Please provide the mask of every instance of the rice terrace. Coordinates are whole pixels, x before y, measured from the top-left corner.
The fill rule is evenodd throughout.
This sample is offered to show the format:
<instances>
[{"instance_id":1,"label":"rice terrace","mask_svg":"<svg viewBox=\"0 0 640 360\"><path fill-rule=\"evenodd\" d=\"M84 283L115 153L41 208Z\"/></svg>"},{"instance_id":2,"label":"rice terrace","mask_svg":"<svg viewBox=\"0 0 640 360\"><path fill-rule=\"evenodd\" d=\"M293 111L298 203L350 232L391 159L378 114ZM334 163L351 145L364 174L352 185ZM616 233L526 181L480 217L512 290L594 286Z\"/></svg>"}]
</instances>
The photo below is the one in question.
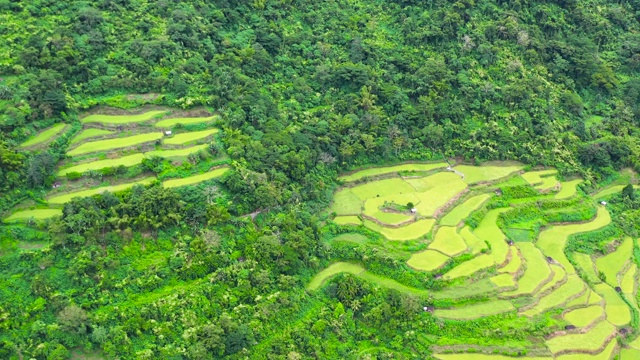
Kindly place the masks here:
<instances>
[{"instance_id":1,"label":"rice terrace","mask_svg":"<svg viewBox=\"0 0 640 360\"><path fill-rule=\"evenodd\" d=\"M441 320L441 326L495 322L512 324L513 331L526 326L523 321L539 327L542 337L510 337L507 333L501 341L484 344L481 339L454 335L444 336L432 344L435 358L445 360L564 359L610 359L615 354L622 354L621 360L640 352L630 345L638 336L637 273L637 240L610 233L611 216L602 198L621 192L622 186L616 185L590 196L579 189L583 179L560 180L555 169L528 170L518 164L497 163L480 166L416 163L366 169L339 177L343 185L335 193L328 213L333 225L326 239L334 246L387 253L398 268L382 268L379 263L369 270L366 258L344 257L316 275L308 285L308 292L321 291L336 278L354 276L372 286L392 289L415 297L424 311ZM604 249L603 255L583 247L585 241ZM401 272L413 273L424 282L409 281Z\"/></svg>"}]
</instances>

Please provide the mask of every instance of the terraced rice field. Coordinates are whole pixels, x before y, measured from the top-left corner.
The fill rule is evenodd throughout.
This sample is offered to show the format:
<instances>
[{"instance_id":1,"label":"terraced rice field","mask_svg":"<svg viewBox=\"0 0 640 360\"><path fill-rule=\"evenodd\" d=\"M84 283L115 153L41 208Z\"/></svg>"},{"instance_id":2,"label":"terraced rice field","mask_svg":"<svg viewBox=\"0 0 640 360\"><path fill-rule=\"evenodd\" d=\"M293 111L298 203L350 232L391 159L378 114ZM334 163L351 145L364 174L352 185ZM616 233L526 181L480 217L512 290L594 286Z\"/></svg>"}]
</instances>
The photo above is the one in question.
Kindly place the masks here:
<instances>
[{"instance_id":1,"label":"terraced rice field","mask_svg":"<svg viewBox=\"0 0 640 360\"><path fill-rule=\"evenodd\" d=\"M60 170L57 175L62 176L74 172L83 173L90 170L99 170L104 168L121 166L126 166L128 167L140 164L144 158L144 154L136 154L125 156L120 158L100 160L83 163Z\"/></svg>"},{"instance_id":2,"label":"terraced rice field","mask_svg":"<svg viewBox=\"0 0 640 360\"><path fill-rule=\"evenodd\" d=\"M599 200L597 201L604 200L605 200L611 196L620 193L625 186L626 185L614 185L616 186L611 186L604 189L590 196L594 199ZM640 186L634 185L635 190L640 188Z\"/></svg>"},{"instance_id":3,"label":"terraced rice field","mask_svg":"<svg viewBox=\"0 0 640 360\"><path fill-rule=\"evenodd\" d=\"M481 194L468 199L462 203L458 205L441 219L440 222L441 225L450 226L454 226L458 225L461 221L468 217L471 213L477 209L492 196L488 194Z\"/></svg>"},{"instance_id":4,"label":"terraced rice field","mask_svg":"<svg viewBox=\"0 0 640 360\"><path fill-rule=\"evenodd\" d=\"M594 305L588 307L580 308L567 312L562 316L568 323L577 327L585 327L600 318L604 316L604 310L602 306L598 305Z\"/></svg>"},{"instance_id":5,"label":"terraced rice field","mask_svg":"<svg viewBox=\"0 0 640 360\"><path fill-rule=\"evenodd\" d=\"M171 136L163 141L164 144L173 145L180 145L194 142L208 137L215 134L220 130L217 129L211 129L207 130L199 131L183 133Z\"/></svg>"},{"instance_id":6,"label":"terraced rice field","mask_svg":"<svg viewBox=\"0 0 640 360\"><path fill-rule=\"evenodd\" d=\"M522 259L519 254L518 248L514 246L515 247L510 247L510 259L508 263L503 267L497 270L501 273L506 273L513 274L517 272L521 268L522 264Z\"/></svg>"},{"instance_id":7,"label":"terraced rice field","mask_svg":"<svg viewBox=\"0 0 640 360\"><path fill-rule=\"evenodd\" d=\"M413 255L411 257L407 262L408 265L415 269L425 271L432 271L437 269L443 266L450 258L447 256L437 251L431 250L425 250L427 251L420 252Z\"/></svg>"},{"instance_id":8,"label":"terraced rice field","mask_svg":"<svg viewBox=\"0 0 640 360\"><path fill-rule=\"evenodd\" d=\"M558 354L564 352L568 352L578 350L595 352L601 348L615 331L615 327L607 321L602 321L585 333L569 334L552 338L546 341L546 345L553 354Z\"/></svg>"},{"instance_id":9,"label":"terraced rice field","mask_svg":"<svg viewBox=\"0 0 640 360\"><path fill-rule=\"evenodd\" d=\"M433 242L429 245L429 249L436 250L446 255L450 256L454 256L459 254L467 250L466 244L461 236L457 233L457 229L454 227L448 227L444 226L439 228L436 234Z\"/></svg>"},{"instance_id":10,"label":"terraced rice field","mask_svg":"<svg viewBox=\"0 0 640 360\"><path fill-rule=\"evenodd\" d=\"M528 357L516 358L509 356L497 355L493 355L473 353L467 354L433 354L437 359L444 360L513 360L517 359L528 360L553 360L549 357Z\"/></svg>"},{"instance_id":11,"label":"terraced rice field","mask_svg":"<svg viewBox=\"0 0 640 360\"><path fill-rule=\"evenodd\" d=\"M332 205L331 206L331 211L336 213L338 215L359 215L362 211L362 201L349 188L345 188L335 193Z\"/></svg>"},{"instance_id":12,"label":"terraced rice field","mask_svg":"<svg viewBox=\"0 0 640 360\"><path fill-rule=\"evenodd\" d=\"M632 264L629 268L624 274L620 282L620 286L622 290L625 294L629 294L633 295L635 292L635 285L637 281L637 268L636 264Z\"/></svg>"},{"instance_id":13,"label":"terraced rice field","mask_svg":"<svg viewBox=\"0 0 640 360\"><path fill-rule=\"evenodd\" d=\"M509 250L509 246L506 241L506 238L496 223L498 216L502 213L510 209L500 208L502 209L494 209L488 212L479 225L474 231L474 234L481 240L488 242L491 247L492 252L491 254L496 264L501 264L506 261Z\"/></svg>"},{"instance_id":14,"label":"terraced rice field","mask_svg":"<svg viewBox=\"0 0 640 360\"><path fill-rule=\"evenodd\" d=\"M523 276L518 281L518 289L513 291L504 293L505 296L516 296L533 294L538 289L551 279L553 274L545 258L539 250L532 243L519 243L518 245L523 256L526 262L527 267Z\"/></svg>"},{"instance_id":15,"label":"terraced rice field","mask_svg":"<svg viewBox=\"0 0 640 360\"><path fill-rule=\"evenodd\" d=\"M41 220L53 217L62 215L62 209L32 209L30 210L26 210L15 212L3 220L6 222L18 222L27 221L31 219L37 220Z\"/></svg>"},{"instance_id":16,"label":"terraced rice field","mask_svg":"<svg viewBox=\"0 0 640 360\"><path fill-rule=\"evenodd\" d=\"M166 113L168 111L150 111L145 113L132 115L110 115L96 114L90 115L80 120L83 123L100 123L110 125L119 125L124 124L139 123L148 121L156 117L158 117Z\"/></svg>"},{"instance_id":17,"label":"terraced rice field","mask_svg":"<svg viewBox=\"0 0 640 360\"><path fill-rule=\"evenodd\" d=\"M111 135L116 133L115 131L100 129L93 128L89 128L84 130L77 135L70 141L70 145L73 145L86 139L101 136Z\"/></svg>"},{"instance_id":18,"label":"terraced rice field","mask_svg":"<svg viewBox=\"0 0 640 360\"><path fill-rule=\"evenodd\" d=\"M119 138L107 139L84 143L73 149L67 152L67 155L73 156L95 152L111 150L133 146L151 142L161 139L163 137L162 133L156 132L158 133L147 133L131 136Z\"/></svg>"},{"instance_id":19,"label":"terraced rice field","mask_svg":"<svg viewBox=\"0 0 640 360\"><path fill-rule=\"evenodd\" d=\"M518 171L522 170L523 166L519 165L505 166L476 166L460 165L453 168L463 174L464 174L464 181L468 184L473 184L481 182L493 181L510 175Z\"/></svg>"},{"instance_id":20,"label":"terraced rice field","mask_svg":"<svg viewBox=\"0 0 640 360\"><path fill-rule=\"evenodd\" d=\"M612 357L617 347L617 343L615 340L611 340L602 352L595 354L586 354L582 353L574 354L570 354L562 355L555 358L558 360L610 360ZM618 360L626 360L622 358Z\"/></svg>"},{"instance_id":21,"label":"terraced rice field","mask_svg":"<svg viewBox=\"0 0 640 360\"><path fill-rule=\"evenodd\" d=\"M460 231L460 234L463 238L469 249L471 253L475 255L486 249L487 249L487 244L476 236L472 231L470 227L466 226Z\"/></svg>"},{"instance_id":22,"label":"terraced rice field","mask_svg":"<svg viewBox=\"0 0 640 360\"><path fill-rule=\"evenodd\" d=\"M521 175L528 183L534 186L539 189L547 189L552 187L556 185L557 181L554 175L557 174L557 170L551 169L547 170L527 172Z\"/></svg>"},{"instance_id":23,"label":"terraced rice field","mask_svg":"<svg viewBox=\"0 0 640 360\"><path fill-rule=\"evenodd\" d=\"M227 167L222 167L217 169L201 174L183 178L167 180L162 183L164 187L169 188L191 185L199 183L216 178L221 176L230 169Z\"/></svg>"},{"instance_id":24,"label":"terraced rice field","mask_svg":"<svg viewBox=\"0 0 640 360\"><path fill-rule=\"evenodd\" d=\"M404 241L418 239L423 237L430 233L436 221L432 219L423 219L398 228L385 227L369 220L364 220L364 226L383 235L383 236L389 240Z\"/></svg>"},{"instance_id":25,"label":"terraced rice field","mask_svg":"<svg viewBox=\"0 0 640 360\"><path fill-rule=\"evenodd\" d=\"M154 126L162 128L167 128L175 126L179 124L186 125L199 124L214 121L218 117L214 115L209 117L189 118L174 118L164 119L159 121L154 124Z\"/></svg>"},{"instance_id":26,"label":"terraced rice field","mask_svg":"<svg viewBox=\"0 0 640 360\"><path fill-rule=\"evenodd\" d=\"M461 263L442 276L445 280L449 280L469 276L481 270L486 269L491 267L495 264L492 258L488 255L482 254L468 261Z\"/></svg>"},{"instance_id":27,"label":"terraced rice field","mask_svg":"<svg viewBox=\"0 0 640 360\"><path fill-rule=\"evenodd\" d=\"M25 148L41 144L51 139L56 136L63 131L66 125L63 123L57 124L44 130L40 132L34 137L31 138L19 145L20 148Z\"/></svg>"},{"instance_id":28,"label":"terraced rice field","mask_svg":"<svg viewBox=\"0 0 640 360\"><path fill-rule=\"evenodd\" d=\"M202 145L198 145L182 149L162 150L155 150L144 153L145 158L149 158L155 156L161 157L166 159L171 158L183 158L195 153L202 151L206 151L208 147L207 143Z\"/></svg>"},{"instance_id":29,"label":"terraced rice field","mask_svg":"<svg viewBox=\"0 0 640 360\"><path fill-rule=\"evenodd\" d=\"M373 198L390 196L389 201L392 201L394 196L413 193L415 190L412 186L405 181L399 178L394 178L390 179L386 179L367 183L355 186L350 190L362 201Z\"/></svg>"},{"instance_id":30,"label":"terraced rice field","mask_svg":"<svg viewBox=\"0 0 640 360\"><path fill-rule=\"evenodd\" d=\"M365 271L365 270L362 266L350 263L343 262L339 262L331 265L316 275L307 286L307 290L316 290L328 279L341 273L348 273L356 275L361 273Z\"/></svg>"},{"instance_id":31,"label":"terraced rice field","mask_svg":"<svg viewBox=\"0 0 640 360\"><path fill-rule=\"evenodd\" d=\"M367 242L368 241L367 237L361 234L357 233L346 233L335 237L330 241L335 242L347 242L352 243L363 244Z\"/></svg>"},{"instance_id":32,"label":"terraced rice field","mask_svg":"<svg viewBox=\"0 0 640 360\"><path fill-rule=\"evenodd\" d=\"M509 312L515 309L511 302L504 300L496 300L449 309L436 309L434 313L437 317L449 319L463 320L467 320Z\"/></svg>"},{"instance_id":33,"label":"terraced rice field","mask_svg":"<svg viewBox=\"0 0 640 360\"><path fill-rule=\"evenodd\" d=\"M607 321L616 326L622 326L628 324L631 320L631 313L629 308L616 291L610 286L601 283L594 286L595 291L604 298L605 304L605 310Z\"/></svg>"},{"instance_id":34,"label":"terraced rice field","mask_svg":"<svg viewBox=\"0 0 640 360\"><path fill-rule=\"evenodd\" d=\"M597 274L592 260L590 256L586 254L578 253L573 254L575 261L577 265L582 271L587 280L592 283L596 283L601 282Z\"/></svg>"},{"instance_id":35,"label":"terraced rice field","mask_svg":"<svg viewBox=\"0 0 640 360\"><path fill-rule=\"evenodd\" d=\"M581 179L577 179L570 181L561 183L561 190L555 195L555 199L567 199L573 197L577 192L577 186L584 181Z\"/></svg>"},{"instance_id":36,"label":"terraced rice field","mask_svg":"<svg viewBox=\"0 0 640 360\"><path fill-rule=\"evenodd\" d=\"M501 287L511 287L516 285L516 284L512 275L508 274L501 274L490 278L490 279L496 286Z\"/></svg>"},{"instance_id":37,"label":"terraced rice field","mask_svg":"<svg viewBox=\"0 0 640 360\"><path fill-rule=\"evenodd\" d=\"M568 277L567 281L547 295L541 298L536 306L524 313L526 315L531 316L543 313L551 309L559 307L564 304L569 300L577 297L586 290L586 285L576 274Z\"/></svg>"},{"instance_id":38,"label":"terraced rice field","mask_svg":"<svg viewBox=\"0 0 640 360\"><path fill-rule=\"evenodd\" d=\"M597 269L605 274L606 282L614 287L618 286L617 275L623 268L632 255L633 247L633 240L630 238L626 238L618 247L615 251L606 255L596 259L596 265Z\"/></svg>"},{"instance_id":39,"label":"terraced rice field","mask_svg":"<svg viewBox=\"0 0 640 360\"><path fill-rule=\"evenodd\" d=\"M130 188L136 185L146 185L152 182L157 179L154 177L149 177L135 182L109 186L101 187L69 193L58 195L48 198L48 202L51 204L64 204L70 201L76 197L87 197L102 193L106 191L111 192L116 192L125 190Z\"/></svg>"},{"instance_id":40,"label":"terraced rice field","mask_svg":"<svg viewBox=\"0 0 640 360\"><path fill-rule=\"evenodd\" d=\"M407 164L392 166L371 168L355 172L348 175L340 176L338 179L345 182L351 182L362 179L366 177L378 176L406 171L429 171L440 168L445 168L449 165L445 163L440 163L422 164L416 163L414 164Z\"/></svg>"},{"instance_id":41,"label":"terraced rice field","mask_svg":"<svg viewBox=\"0 0 640 360\"><path fill-rule=\"evenodd\" d=\"M362 225L362 220L357 216L338 216L333 220L336 224L341 225L354 225L359 226L357 225Z\"/></svg>"}]
</instances>

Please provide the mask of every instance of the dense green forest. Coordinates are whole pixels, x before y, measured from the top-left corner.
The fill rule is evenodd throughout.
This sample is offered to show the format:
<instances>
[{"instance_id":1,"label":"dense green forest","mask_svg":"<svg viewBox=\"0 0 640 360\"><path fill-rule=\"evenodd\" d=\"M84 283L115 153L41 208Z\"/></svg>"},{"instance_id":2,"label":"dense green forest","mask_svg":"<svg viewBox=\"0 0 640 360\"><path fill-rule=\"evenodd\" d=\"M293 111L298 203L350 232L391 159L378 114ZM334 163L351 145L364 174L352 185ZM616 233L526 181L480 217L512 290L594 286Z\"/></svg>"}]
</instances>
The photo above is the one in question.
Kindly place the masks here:
<instances>
[{"instance_id":1,"label":"dense green forest","mask_svg":"<svg viewBox=\"0 0 640 360\"><path fill-rule=\"evenodd\" d=\"M134 109L151 106L184 110L204 109L219 116L220 134L210 153L227 155L230 171L213 186L163 188L156 182L120 193L77 199L65 204L60 217L23 226L6 224L0 227L0 358L65 359L84 351L99 358L150 359L262 358L267 359L426 358L437 339L465 339L478 345L534 344L558 323L549 313L533 322L513 313L465 322L443 321L424 312L417 298L342 274L317 293L306 292L305 286L315 274L337 259L358 259L368 264L367 269L422 289L439 288L433 276L401 267L394 254L326 242L346 230L331 222L326 211L341 173L368 165L447 159L472 164L493 160L514 160L530 166L556 167L562 176L582 177L581 194L620 179L620 169L640 170L640 1L359 0L218 0L100 0L96 1L0 0L0 212L8 213L20 203L41 204L56 180L56 166L62 161L84 113L99 108ZM611 199L614 226L595 240L575 239L569 245L590 252L606 251L602 241L621 234L637 237L640 231L640 200L630 191ZM211 154L178 167L154 157L128 173L98 175L130 178L151 172L159 177L208 169L218 164ZM72 129L44 147L21 149L22 142L58 122ZM48 243L41 251L22 251L17 242ZM380 241L380 235L360 228L366 236Z\"/></svg>"}]
</instances>

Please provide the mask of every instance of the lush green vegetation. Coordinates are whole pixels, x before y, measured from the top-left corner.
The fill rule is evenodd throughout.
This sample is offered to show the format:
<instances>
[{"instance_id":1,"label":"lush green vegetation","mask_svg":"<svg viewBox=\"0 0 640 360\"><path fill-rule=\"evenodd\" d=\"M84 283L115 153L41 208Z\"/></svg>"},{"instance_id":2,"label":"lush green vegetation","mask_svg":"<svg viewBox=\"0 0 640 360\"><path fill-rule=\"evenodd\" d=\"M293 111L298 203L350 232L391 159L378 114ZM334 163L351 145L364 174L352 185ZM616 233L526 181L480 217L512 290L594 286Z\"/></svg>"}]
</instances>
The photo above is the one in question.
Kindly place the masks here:
<instances>
[{"instance_id":1,"label":"lush green vegetation","mask_svg":"<svg viewBox=\"0 0 640 360\"><path fill-rule=\"evenodd\" d=\"M612 358L638 331L637 294L631 284L640 254L637 242L616 277L623 293L615 292L612 276L581 269L615 250L621 238L640 238L640 200L633 187L640 164L640 64L640 4L626 1L358 1L159 1L137 0L73 1L0 1L0 205L3 220L24 209L44 209L56 200L62 215L0 226L0 359L120 358L125 359L301 359L429 358L434 355L457 358L541 357L574 359L589 351L597 358ZM433 244L452 253L462 245L436 239L441 222L455 206L463 206L455 216L465 222L458 233L469 250L449 257L434 271L415 270L406 262ZM564 329L563 311L601 301L607 317L584 334ZM153 153L132 166L109 167L55 177L61 169L147 151ZM207 148L193 153L180 144L163 147L160 132L171 127L173 140L210 130L214 125L220 132L200 139ZM509 311L459 321L438 316L440 310L472 311L497 300ZM314 276L334 263L358 264L365 272L345 272L323 279L314 292L305 289ZM66 124L65 130L34 146L19 145L56 124ZM82 138L88 129L118 131L109 141L94 136ZM489 194L491 198L472 208L461 205L470 197ZM157 131L156 136L138 143L127 137ZM209 178L212 169L227 169L223 176ZM574 188L565 179L585 179ZM557 170L531 176L540 168ZM171 151L170 160L155 151ZM513 171L527 170L526 180Z\"/></svg>"}]
</instances>

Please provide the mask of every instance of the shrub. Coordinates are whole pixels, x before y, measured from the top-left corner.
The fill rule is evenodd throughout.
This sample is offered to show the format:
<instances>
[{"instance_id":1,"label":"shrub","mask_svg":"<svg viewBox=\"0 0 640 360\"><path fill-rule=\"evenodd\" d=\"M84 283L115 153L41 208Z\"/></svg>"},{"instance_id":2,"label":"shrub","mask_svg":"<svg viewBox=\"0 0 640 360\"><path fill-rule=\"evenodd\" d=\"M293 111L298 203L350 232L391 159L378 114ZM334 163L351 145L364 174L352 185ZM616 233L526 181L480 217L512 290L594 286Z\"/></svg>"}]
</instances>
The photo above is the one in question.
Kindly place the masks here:
<instances>
[{"instance_id":1,"label":"shrub","mask_svg":"<svg viewBox=\"0 0 640 360\"><path fill-rule=\"evenodd\" d=\"M83 175L79 172L70 172L66 174L67 181L68 180L73 181L80 179L82 176Z\"/></svg>"}]
</instances>

